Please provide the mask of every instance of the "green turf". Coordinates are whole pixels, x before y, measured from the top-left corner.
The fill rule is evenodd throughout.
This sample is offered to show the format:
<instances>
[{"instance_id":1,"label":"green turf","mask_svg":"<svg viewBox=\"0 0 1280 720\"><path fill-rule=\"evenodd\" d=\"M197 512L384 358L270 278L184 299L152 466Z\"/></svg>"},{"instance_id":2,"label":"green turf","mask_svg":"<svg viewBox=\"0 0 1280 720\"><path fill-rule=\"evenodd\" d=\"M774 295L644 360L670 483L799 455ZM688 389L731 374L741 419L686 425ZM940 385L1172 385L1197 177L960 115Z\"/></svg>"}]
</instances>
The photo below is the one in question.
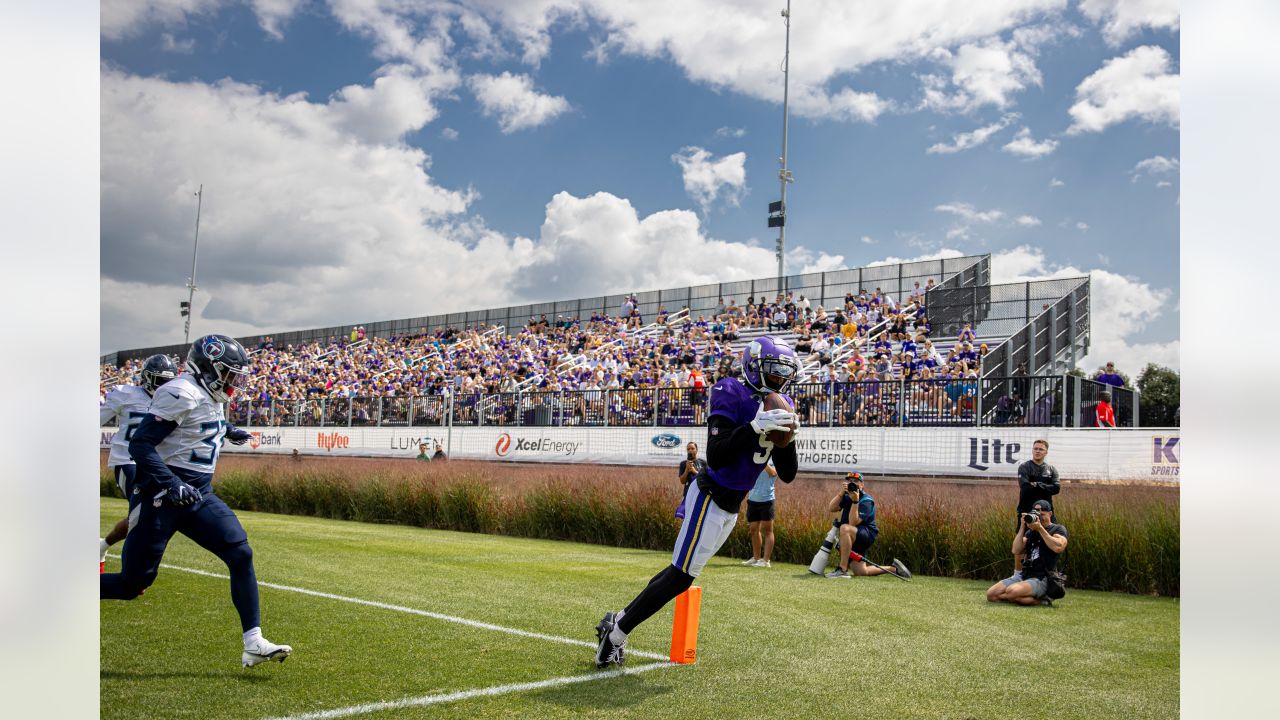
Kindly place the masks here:
<instances>
[{"instance_id":1,"label":"green turf","mask_svg":"<svg viewBox=\"0 0 1280 720\"><path fill-rule=\"evenodd\" d=\"M743 568L735 560L714 558L697 584L704 588L697 664L584 683L361 715L370 718L768 717L949 718L1170 718L1178 716L1178 602L1168 599L1074 590L1053 608L993 606L982 598L986 583L921 577L908 584L886 577L831 581L810 576L803 567ZM592 649L463 626L425 617L268 588L261 590L265 636L295 646L294 658L246 670L239 667L240 630L225 580L164 569L154 586L138 601L101 603L101 717L106 718L267 718L376 702L594 673ZM431 611L546 634L594 640L593 626L605 610L621 608L669 559L668 553L240 512L252 541L259 580ZM669 607L632 633L631 648L666 654L672 614ZM168 564L226 573L218 560L179 535L164 558ZM103 533L125 512L122 500L101 500ZM655 662L632 656L629 667Z\"/></svg>"}]
</instances>

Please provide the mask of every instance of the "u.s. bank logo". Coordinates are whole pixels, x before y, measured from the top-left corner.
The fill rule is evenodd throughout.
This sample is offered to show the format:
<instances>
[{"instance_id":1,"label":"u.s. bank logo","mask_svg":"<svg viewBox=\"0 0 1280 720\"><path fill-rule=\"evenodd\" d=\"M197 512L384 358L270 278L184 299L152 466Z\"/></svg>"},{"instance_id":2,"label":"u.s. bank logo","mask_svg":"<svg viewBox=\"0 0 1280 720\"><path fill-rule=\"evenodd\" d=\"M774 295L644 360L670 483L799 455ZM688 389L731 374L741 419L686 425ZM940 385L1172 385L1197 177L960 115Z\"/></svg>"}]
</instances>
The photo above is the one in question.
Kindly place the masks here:
<instances>
[{"instance_id":1,"label":"u.s. bank logo","mask_svg":"<svg viewBox=\"0 0 1280 720\"><path fill-rule=\"evenodd\" d=\"M1180 468L1180 454L1179 445L1180 437L1173 437L1153 436L1152 461L1152 476L1178 476Z\"/></svg>"}]
</instances>

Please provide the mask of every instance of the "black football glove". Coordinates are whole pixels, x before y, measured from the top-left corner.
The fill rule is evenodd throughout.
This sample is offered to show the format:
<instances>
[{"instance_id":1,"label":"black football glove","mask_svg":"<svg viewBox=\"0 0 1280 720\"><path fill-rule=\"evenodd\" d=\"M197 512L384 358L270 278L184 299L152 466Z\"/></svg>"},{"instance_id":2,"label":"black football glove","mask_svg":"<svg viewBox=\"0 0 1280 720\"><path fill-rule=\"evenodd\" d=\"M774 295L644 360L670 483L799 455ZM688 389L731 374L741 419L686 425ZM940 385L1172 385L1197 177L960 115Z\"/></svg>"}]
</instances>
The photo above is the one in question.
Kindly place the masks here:
<instances>
[{"instance_id":1,"label":"black football glove","mask_svg":"<svg viewBox=\"0 0 1280 720\"><path fill-rule=\"evenodd\" d=\"M249 432L239 428L235 428L226 433L226 439L236 445L242 445L249 441L252 436Z\"/></svg>"},{"instance_id":2,"label":"black football glove","mask_svg":"<svg viewBox=\"0 0 1280 720\"><path fill-rule=\"evenodd\" d=\"M185 507L193 505L201 500L202 496L199 490L192 486L180 480L178 480L167 488L165 496L168 500L176 506Z\"/></svg>"}]
</instances>

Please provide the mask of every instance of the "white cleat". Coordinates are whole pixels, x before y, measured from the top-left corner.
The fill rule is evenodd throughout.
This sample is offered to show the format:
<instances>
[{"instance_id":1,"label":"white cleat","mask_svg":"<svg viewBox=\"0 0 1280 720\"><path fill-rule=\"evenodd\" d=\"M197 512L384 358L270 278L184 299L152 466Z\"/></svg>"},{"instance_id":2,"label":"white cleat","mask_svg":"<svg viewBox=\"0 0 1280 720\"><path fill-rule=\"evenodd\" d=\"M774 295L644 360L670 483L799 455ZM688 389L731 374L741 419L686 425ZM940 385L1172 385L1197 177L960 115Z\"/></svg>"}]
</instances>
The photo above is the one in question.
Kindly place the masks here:
<instances>
[{"instance_id":1,"label":"white cleat","mask_svg":"<svg viewBox=\"0 0 1280 720\"><path fill-rule=\"evenodd\" d=\"M100 538L100 564L104 564L107 557L109 547L106 543L105 538Z\"/></svg>"},{"instance_id":2,"label":"white cleat","mask_svg":"<svg viewBox=\"0 0 1280 720\"><path fill-rule=\"evenodd\" d=\"M264 639L260 638L246 646L242 656L242 666L251 667L269 661L283 662L292 652L291 646L285 645L278 645Z\"/></svg>"}]
</instances>

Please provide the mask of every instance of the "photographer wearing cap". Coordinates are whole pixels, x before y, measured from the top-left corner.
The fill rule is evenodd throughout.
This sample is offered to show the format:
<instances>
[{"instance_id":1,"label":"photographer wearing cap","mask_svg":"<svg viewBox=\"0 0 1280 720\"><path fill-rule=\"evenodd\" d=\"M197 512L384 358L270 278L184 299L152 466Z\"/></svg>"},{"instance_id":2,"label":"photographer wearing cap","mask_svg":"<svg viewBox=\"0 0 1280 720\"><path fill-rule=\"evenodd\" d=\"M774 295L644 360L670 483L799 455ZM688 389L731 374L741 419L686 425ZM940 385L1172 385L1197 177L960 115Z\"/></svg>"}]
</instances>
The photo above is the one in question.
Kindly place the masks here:
<instances>
[{"instance_id":1,"label":"photographer wearing cap","mask_svg":"<svg viewBox=\"0 0 1280 720\"><path fill-rule=\"evenodd\" d=\"M840 544L840 554L839 567L825 576L830 579L849 579L851 575L870 576L893 572L879 566L868 567L864 556L878 536L874 498L864 490L863 480L859 473L848 473L840 486L840 491L830 502L828 511L841 513L837 521ZM900 576L910 577L905 568L895 559L892 563ZM851 555L856 555L858 559L852 560Z\"/></svg>"},{"instance_id":2,"label":"photographer wearing cap","mask_svg":"<svg viewBox=\"0 0 1280 720\"><path fill-rule=\"evenodd\" d=\"M1069 533L1065 527L1053 522L1052 505L1048 500L1036 500L1028 512L1020 516L1019 528L1012 545L1012 552L1017 558L1025 554L1026 559L1021 574L1015 574L996 583L987 590L987 599L991 602L1006 602L1023 605L1049 604L1050 575L1056 573L1058 557L1067 548Z\"/></svg>"}]
</instances>

